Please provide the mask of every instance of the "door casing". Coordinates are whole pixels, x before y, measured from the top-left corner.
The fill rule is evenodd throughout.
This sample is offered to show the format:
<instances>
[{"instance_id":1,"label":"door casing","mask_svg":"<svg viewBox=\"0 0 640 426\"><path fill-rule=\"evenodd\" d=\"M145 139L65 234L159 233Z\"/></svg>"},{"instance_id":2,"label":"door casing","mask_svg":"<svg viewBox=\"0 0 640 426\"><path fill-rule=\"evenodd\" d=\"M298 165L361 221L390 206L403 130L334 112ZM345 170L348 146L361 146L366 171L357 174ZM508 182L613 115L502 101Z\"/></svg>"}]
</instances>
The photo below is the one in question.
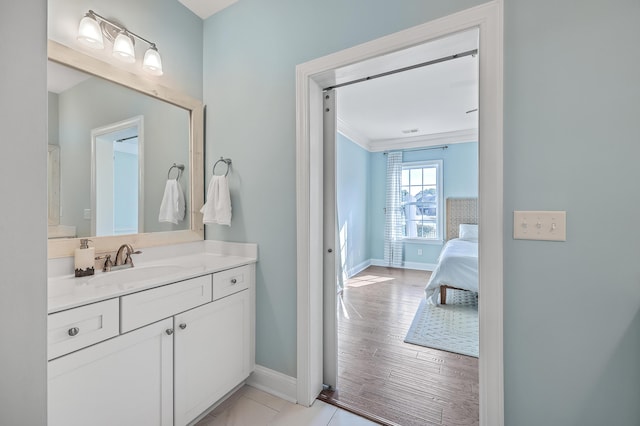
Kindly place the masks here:
<instances>
[{"instance_id":1,"label":"door casing","mask_svg":"<svg viewBox=\"0 0 640 426\"><path fill-rule=\"evenodd\" d=\"M323 117L322 80L326 73L349 65L421 44L456 32L474 28L479 28L479 224L481 232L479 247L479 287L484 299L479 309L480 335L479 380L480 425L504 425L503 312L503 79L503 0L496 0L415 27L301 64L296 67L296 180L297 248L297 402L309 407L322 389L323 367L323 221Z\"/></svg>"}]
</instances>

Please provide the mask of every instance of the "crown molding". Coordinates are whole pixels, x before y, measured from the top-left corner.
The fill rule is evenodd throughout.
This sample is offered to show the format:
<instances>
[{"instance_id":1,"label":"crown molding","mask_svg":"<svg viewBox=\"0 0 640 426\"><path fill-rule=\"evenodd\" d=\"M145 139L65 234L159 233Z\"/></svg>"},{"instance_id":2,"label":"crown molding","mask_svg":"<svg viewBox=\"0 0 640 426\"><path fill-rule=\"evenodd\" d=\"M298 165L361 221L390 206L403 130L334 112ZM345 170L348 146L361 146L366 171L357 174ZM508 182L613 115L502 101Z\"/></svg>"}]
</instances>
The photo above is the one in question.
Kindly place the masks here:
<instances>
[{"instance_id":1,"label":"crown molding","mask_svg":"<svg viewBox=\"0 0 640 426\"><path fill-rule=\"evenodd\" d=\"M369 147L369 151L374 152L405 149L422 148L424 147L478 141L478 128L455 131L416 136L412 137L387 139L370 141Z\"/></svg>"},{"instance_id":2,"label":"crown molding","mask_svg":"<svg viewBox=\"0 0 640 426\"><path fill-rule=\"evenodd\" d=\"M343 120L339 116L337 119L337 131L347 138L361 147L366 150L370 152L372 151L371 146L371 140L366 136Z\"/></svg>"},{"instance_id":3,"label":"crown molding","mask_svg":"<svg viewBox=\"0 0 640 426\"><path fill-rule=\"evenodd\" d=\"M369 152L377 152L393 150L410 149L449 144L478 141L478 129L476 128L410 137L375 140L371 140L361 132L339 117L337 119L337 131L350 140Z\"/></svg>"}]
</instances>

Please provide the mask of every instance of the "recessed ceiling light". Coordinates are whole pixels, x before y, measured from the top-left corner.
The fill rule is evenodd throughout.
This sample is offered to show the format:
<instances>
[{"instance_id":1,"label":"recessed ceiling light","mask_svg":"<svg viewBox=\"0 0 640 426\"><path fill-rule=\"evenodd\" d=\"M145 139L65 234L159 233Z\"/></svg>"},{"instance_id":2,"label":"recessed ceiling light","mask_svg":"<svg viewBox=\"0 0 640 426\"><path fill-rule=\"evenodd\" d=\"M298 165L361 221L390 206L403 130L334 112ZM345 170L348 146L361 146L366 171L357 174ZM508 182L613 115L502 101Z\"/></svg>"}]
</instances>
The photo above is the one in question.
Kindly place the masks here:
<instances>
[{"instance_id":1,"label":"recessed ceiling light","mask_svg":"<svg viewBox=\"0 0 640 426\"><path fill-rule=\"evenodd\" d=\"M407 134L416 133L420 130L418 128L415 128L411 129L407 129L400 131L404 134Z\"/></svg>"}]
</instances>

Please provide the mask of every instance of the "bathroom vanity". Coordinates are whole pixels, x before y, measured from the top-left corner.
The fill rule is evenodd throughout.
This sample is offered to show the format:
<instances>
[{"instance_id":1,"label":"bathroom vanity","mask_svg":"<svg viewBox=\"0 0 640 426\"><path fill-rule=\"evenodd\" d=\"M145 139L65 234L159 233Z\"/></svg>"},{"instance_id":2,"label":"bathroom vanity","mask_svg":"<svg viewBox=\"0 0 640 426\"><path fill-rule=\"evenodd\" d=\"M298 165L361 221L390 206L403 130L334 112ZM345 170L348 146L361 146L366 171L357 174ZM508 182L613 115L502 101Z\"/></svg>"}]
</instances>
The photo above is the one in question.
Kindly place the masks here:
<instances>
[{"instance_id":1,"label":"bathroom vanity","mask_svg":"<svg viewBox=\"0 0 640 426\"><path fill-rule=\"evenodd\" d=\"M255 368L255 279L256 245L205 240L201 208L204 202L204 107L201 101L88 55L52 40L48 42L49 78L75 76L83 83L50 95L50 122L57 123L59 132L51 136L53 166L49 184L49 206L50 226L72 226L73 233L52 233L48 243L48 425L185 425L193 422L242 383ZM136 170L129 173L137 178L137 203L129 203L132 225L112 230L101 227L101 215L110 224L115 211L112 195L136 185L118 185L109 177L105 192L95 178L101 173L97 165L105 162L96 156L99 136L104 130L134 132L118 136L117 142L137 140ZM93 276L74 278L73 253L80 245L80 238L90 238L97 254L112 254L124 244L144 251L134 257L136 267L110 272L98 272ZM177 163L185 170L177 178L186 193L186 216L178 224L161 222L157 219L163 187ZM144 137L154 142L144 145Z\"/></svg>"},{"instance_id":2,"label":"bathroom vanity","mask_svg":"<svg viewBox=\"0 0 640 426\"><path fill-rule=\"evenodd\" d=\"M255 367L255 266L258 248L253 244L244 244L202 241L167 247L151 248L136 257L136 267L124 270L97 274L92 277L75 278L71 275L54 275L65 269L65 259L50 260L48 334L48 425L185 425L192 422L244 382Z\"/></svg>"}]
</instances>

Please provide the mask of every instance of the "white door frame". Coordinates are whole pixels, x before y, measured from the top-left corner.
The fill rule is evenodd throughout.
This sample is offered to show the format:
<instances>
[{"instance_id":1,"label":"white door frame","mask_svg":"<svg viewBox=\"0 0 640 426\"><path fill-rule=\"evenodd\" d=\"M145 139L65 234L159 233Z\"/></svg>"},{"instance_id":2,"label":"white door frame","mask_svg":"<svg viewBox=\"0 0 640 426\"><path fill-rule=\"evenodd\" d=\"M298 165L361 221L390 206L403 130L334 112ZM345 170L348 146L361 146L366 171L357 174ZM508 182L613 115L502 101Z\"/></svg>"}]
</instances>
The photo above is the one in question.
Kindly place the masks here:
<instances>
[{"instance_id":1,"label":"white door frame","mask_svg":"<svg viewBox=\"0 0 640 426\"><path fill-rule=\"evenodd\" d=\"M310 406L322 388L322 364L323 218L323 186L322 88L319 82L321 73L417 45L452 33L474 28L479 28L479 226L481 233L479 252L479 284L482 300L479 309L480 335L479 377L480 425L500 426L504 424L503 343L503 5L502 0L496 0L296 66L296 173L297 245L297 402L302 405Z\"/></svg>"},{"instance_id":2,"label":"white door frame","mask_svg":"<svg viewBox=\"0 0 640 426\"><path fill-rule=\"evenodd\" d=\"M323 255L323 365L323 384L335 388L337 384L338 368L337 325L337 260L342 248L338 241L337 223L338 219L337 215L336 166L337 109L336 90L331 90L323 93L323 147L324 151L323 162L323 228L324 232Z\"/></svg>"}]
</instances>

